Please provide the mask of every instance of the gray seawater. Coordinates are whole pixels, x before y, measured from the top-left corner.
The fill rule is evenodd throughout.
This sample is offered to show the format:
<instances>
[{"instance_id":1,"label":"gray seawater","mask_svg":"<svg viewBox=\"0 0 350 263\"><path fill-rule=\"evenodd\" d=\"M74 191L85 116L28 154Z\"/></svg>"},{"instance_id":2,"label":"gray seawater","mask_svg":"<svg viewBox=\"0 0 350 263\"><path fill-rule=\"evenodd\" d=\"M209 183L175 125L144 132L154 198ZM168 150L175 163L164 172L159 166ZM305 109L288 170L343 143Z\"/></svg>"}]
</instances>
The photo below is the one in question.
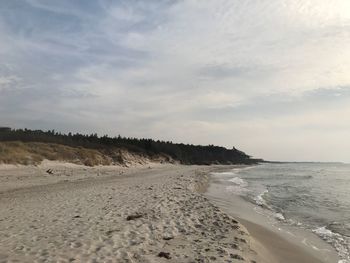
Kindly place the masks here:
<instances>
[{"instance_id":1,"label":"gray seawater","mask_svg":"<svg viewBox=\"0 0 350 263\"><path fill-rule=\"evenodd\" d=\"M282 163L280 164L266 164L223 172L218 174L226 181L226 190L242 197L246 200L254 204L258 207L275 216L281 224L290 225L311 231L335 248L341 259L341 263L350 262L350 164L320 163Z\"/></svg>"}]
</instances>

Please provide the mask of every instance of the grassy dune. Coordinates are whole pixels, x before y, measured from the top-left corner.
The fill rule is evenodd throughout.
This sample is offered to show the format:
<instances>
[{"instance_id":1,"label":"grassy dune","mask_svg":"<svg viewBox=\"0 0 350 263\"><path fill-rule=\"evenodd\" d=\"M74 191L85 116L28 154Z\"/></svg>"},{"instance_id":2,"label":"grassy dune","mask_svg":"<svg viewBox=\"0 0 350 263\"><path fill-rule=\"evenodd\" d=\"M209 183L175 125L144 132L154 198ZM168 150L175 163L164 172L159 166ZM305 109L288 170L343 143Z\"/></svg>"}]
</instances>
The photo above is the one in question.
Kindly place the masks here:
<instances>
[{"instance_id":1,"label":"grassy dune","mask_svg":"<svg viewBox=\"0 0 350 263\"><path fill-rule=\"evenodd\" d=\"M29 142L12 141L8 142L0 142L0 163L11 164L36 165L41 163L44 159L62 161L90 166L101 165L111 165L115 164L122 165L126 165L129 163L146 163L147 161L151 161L150 157L140 154L128 152L127 150L115 148L105 149L89 149L81 147L72 147L64 145L51 143ZM159 161L167 159L160 156L151 159L153 160L157 159Z\"/></svg>"}]
</instances>

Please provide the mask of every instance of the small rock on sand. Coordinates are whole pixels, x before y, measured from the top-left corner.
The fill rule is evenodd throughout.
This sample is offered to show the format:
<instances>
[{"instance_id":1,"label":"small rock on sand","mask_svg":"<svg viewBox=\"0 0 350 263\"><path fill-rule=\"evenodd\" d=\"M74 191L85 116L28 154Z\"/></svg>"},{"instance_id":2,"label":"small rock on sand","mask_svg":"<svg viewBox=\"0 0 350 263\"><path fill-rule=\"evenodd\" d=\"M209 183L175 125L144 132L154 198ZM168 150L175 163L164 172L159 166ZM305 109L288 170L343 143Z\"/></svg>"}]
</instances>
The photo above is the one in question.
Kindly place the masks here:
<instances>
[{"instance_id":1,"label":"small rock on sand","mask_svg":"<svg viewBox=\"0 0 350 263\"><path fill-rule=\"evenodd\" d=\"M138 214L133 214L135 215L131 215L127 216L126 220L128 221L137 219L142 217L144 215Z\"/></svg>"},{"instance_id":2,"label":"small rock on sand","mask_svg":"<svg viewBox=\"0 0 350 263\"><path fill-rule=\"evenodd\" d=\"M159 252L158 257L162 257L167 259L171 259L170 253L166 252Z\"/></svg>"}]
</instances>

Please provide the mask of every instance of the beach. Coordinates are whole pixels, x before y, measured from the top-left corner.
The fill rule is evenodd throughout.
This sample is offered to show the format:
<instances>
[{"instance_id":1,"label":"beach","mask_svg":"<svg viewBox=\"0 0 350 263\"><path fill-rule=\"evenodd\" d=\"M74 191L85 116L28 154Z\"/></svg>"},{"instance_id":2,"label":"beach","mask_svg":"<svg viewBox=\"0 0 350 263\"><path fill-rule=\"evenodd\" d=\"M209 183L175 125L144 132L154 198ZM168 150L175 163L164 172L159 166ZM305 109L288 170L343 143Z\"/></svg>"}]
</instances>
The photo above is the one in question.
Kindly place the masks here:
<instances>
[{"instance_id":1,"label":"beach","mask_svg":"<svg viewBox=\"0 0 350 263\"><path fill-rule=\"evenodd\" d=\"M306 251L261 227L231 216L203 195L210 181L209 174L213 171L228 168L217 166L192 166L152 163L136 165L132 167L106 166L89 167L55 162L45 162L38 166L0 165L0 262L252 262L322 262ZM278 243L283 249L274 249L273 243Z\"/></svg>"}]
</instances>

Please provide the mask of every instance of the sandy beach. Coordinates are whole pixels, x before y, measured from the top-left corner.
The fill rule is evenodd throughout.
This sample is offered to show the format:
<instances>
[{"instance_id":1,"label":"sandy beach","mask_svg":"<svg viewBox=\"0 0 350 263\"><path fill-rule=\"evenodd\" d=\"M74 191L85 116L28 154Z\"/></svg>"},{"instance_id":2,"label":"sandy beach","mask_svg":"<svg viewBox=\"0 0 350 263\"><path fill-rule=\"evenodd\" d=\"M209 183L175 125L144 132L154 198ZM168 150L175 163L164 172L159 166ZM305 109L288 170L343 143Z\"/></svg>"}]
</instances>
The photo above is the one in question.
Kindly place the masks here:
<instances>
[{"instance_id":1,"label":"sandy beach","mask_svg":"<svg viewBox=\"0 0 350 263\"><path fill-rule=\"evenodd\" d=\"M4 165L0 166L0 262L252 262L321 262L301 250L257 227L248 224L248 229L232 217L228 215L202 195L208 184L208 174L217 166L188 166L150 163L128 168L115 166L97 167L90 167L52 162L46 162L38 166L20 166ZM275 242L283 245L283 251L273 250L269 246ZM292 261L296 254L300 261Z\"/></svg>"}]
</instances>

